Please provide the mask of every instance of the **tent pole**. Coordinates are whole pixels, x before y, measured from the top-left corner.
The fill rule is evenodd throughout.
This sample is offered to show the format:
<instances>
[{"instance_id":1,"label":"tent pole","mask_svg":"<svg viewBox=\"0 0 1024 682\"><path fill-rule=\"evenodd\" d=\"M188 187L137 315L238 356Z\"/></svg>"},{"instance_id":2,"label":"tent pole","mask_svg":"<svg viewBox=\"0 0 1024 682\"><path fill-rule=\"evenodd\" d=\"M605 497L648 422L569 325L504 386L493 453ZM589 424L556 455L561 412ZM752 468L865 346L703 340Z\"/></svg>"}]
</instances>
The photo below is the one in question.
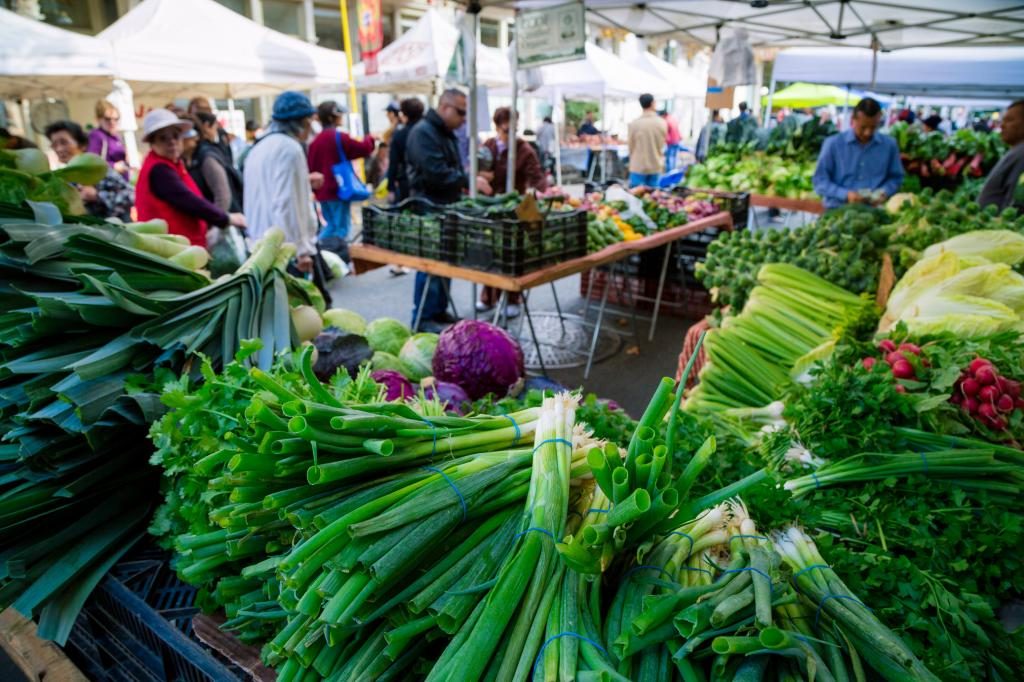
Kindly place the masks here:
<instances>
[{"instance_id":1,"label":"tent pole","mask_svg":"<svg viewBox=\"0 0 1024 682\"><path fill-rule=\"evenodd\" d=\"M347 73L350 117L349 116L350 126L352 120L358 120L359 110L359 105L353 73L352 44L349 26L347 0L339 0L341 20L341 26L346 62Z\"/></svg>"},{"instance_id":2,"label":"tent pole","mask_svg":"<svg viewBox=\"0 0 1024 682\"><path fill-rule=\"evenodd\" d=\"M469 176L469 194L471 198L476 198L477 194L476 181L478 170L478 147L479 143L478 118L479 104L477 74L477 45L479 26L479 6L471 3L468 12L468 22L463 24L463 40L464 56L468 50L469 58L467 63L469 90L469 119L468 123L469 141L469 161L470 165Z\"/></svg>"},{"instance_id":3,"label":"tent pole","mask_svg":"<svg viewBox=\"0 0 1024 682\"><path fill-rule=\"evenodd\" d=\"M764 121L765 128L769 127L773 109L773 99L776 88L776 79L773 69L773 74L770 83L769 93Z\"/></svg>"},{"instance_id":4,"label":"tent pole","mask_svg":"<svg viewBox=\"0 0 1024 682\"><path fill-rule=\"evenodd\" d=\"M510 193L515 190L515 180L518 114L517 110L518 88L518 52L517 41L513 41L512 47L513 51L511 74L511 100L509 130L510 130L507 157L507 177L505 192Z\"/></svg>"},{"instance_id":5,"label":"tent pole","mask_svg":"<svg viewBox=\"0 0 1024 682\"><path fill-rule=\"evenodd\" d=\"M552 113L552 119L556 129L555 152L555 156L556 186L562 187L562 181L561 147L563 130L562 125L564 121L564 102L560 90L556 92L553 102ZM556 106L558 109L557 113L555 110Z\"/></svg>"},{"instance_id":6,"label":"tent pole","mask_svg":"<svg viewBox=\"0 0 1024 682\"><path fill-rule=\"evenodd\" d=\"M873 38L871 46L872 48L872 66L871 89L873 92L876 86L878 58L878 42L876 38Z\"/></svg>"}]
</instances>

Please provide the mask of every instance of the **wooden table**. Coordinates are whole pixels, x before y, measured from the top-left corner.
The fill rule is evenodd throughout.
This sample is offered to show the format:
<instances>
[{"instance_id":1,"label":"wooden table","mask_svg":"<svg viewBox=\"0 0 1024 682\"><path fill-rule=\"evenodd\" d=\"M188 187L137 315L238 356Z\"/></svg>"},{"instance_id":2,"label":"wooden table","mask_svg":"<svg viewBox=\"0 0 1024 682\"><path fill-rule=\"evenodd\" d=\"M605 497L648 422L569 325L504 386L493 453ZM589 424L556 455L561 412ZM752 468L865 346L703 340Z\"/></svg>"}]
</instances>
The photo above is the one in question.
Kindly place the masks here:
<instances>
[{"instance_id":1,"label":"wooden table","mask_svg":"<svg viewBox=\"0 0 1024 682\"><path fill-rule=\"evenodd\" d=\"M796 199L786 198L770 195L752 194L750 196L750 205L759 207L774 208L784 210L797 211L818 214L824 213L825 209L820 199Z\"/></svg>"},{"instance_id":2,"label":"wooden table","mask_svg":"<svg viewBox=\"0 0 1024 682\"><path fill-rule=\"evenodd\" d=\"M630 242L620 242L597 252L566 261L520 276L503 275L449 264L431 259L403 254L373 246L355 243L350 246L350 254L356 275L386 265L406 266L434 277L459 279L478 285L494 287L502 292L496 311L496 322L509 293L520 293L564 278L623 260L631 255L666 246L683 237L712 227L733 228L730 213L720 212L710 216ZM609 287L605 287L603 298L595 325L584 378L588 377L602 321ZM660 276L651 329L653 335L668 265L668 249L666 254ZM523 310L540 360L542 373L546 375L540 347L535 334L527 301L524 297Z\"/></svg>"}]
</instances>

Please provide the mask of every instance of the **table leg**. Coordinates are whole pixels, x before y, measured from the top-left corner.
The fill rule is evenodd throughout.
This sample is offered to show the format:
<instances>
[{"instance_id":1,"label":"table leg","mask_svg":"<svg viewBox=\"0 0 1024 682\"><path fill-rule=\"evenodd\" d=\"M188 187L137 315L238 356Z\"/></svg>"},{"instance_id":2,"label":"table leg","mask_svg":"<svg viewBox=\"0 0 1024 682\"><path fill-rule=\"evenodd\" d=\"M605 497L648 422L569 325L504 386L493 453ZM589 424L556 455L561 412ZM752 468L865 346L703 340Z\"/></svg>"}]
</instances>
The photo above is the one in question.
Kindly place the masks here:
<instances>
[{"instance_id":1,"label":"table leg","mask_svg":"<svg viewBox=\"0 0 1024 682\"><path fill-rule=\"evenodd\" d=\"M594 327L591 344L583 377L585 380L589 378L589 373L592 366L594 356L601 329L605 307L606 306L609 290L609 286L605 286L603 292ZM614 263L609 271L614 273Z\"/></svg>"},{"instance_id":2,"label":"table leg","mask_svg":"<svg viewBox=\"0 0 1024 682\"><path fill-rule=\"evenodd\" d=\"M593 268L588 271L588 284L585 298L584 299L584 305L582 317L586 320L589 313L589 307L594 283L598 270L597 268ZM606 287L609 285L606 281Z\"/></svg>"},{"instance_id":3,"label":"table leg","mask_svg":"<svg viewBox=\"0 0 1024 682\"><path fill-rule=\"evenodd\" d=\"M422 320L423 311L430 287L432 276L428 274L424 284L423 290L420 297L419 304L417 308L417 313L413 322L413 332L419 331L419 327Z\"/></svg>"},{"instance_id":4,"label":"table leg","mask_svg":"<svg viewBox=\"0 0 1024 682\"><path fill-rule=\"evenodd\" d=\"M754 205L750 205L748 209L748 224L753 230L757 230L759 227L757 217L757 210Z\"/></svg>"},{"instance_id":5,"label":"table leg","mask_svg":"<svg viewBox=\"0 0 1024 682\"><path fill-rule=\"evenodd\" d=\"M447 281L447 278L441 277L439 280L444 291L453 315L458 320L459 316L453 297L451 295L450 288Z\"/></svg>"},{"instance_id":6,"label":"table leg","mask_svg":"<svg viewBox=\"0 0 1024 682\"><path fill-rule=\"evenodd\" d=\"M493 324L497 326L507 303L508 293L507 291L502 290L495 309L493 319Z\"/></svg>"},{"instance_id":7,"label":"table leg","mask_svg":"<svg viewBox=\"0 0 1024 682\"><path fill-rule=\"evenodd\" d=\"M649 332L648 340L653 341L655 333L667 271L668 266L671 254L671 243L665 245L665 253L661 269L653 310L651 324Z\"/></svg>"},{"instance_id":8,"label":"table leg","mask_svg":"<svg viewBox=\"0 0 1024 682\"><path fill-rule=\"evenodd\" d=\"M550 284L554 301L560 324L563 338L565 336L566 332L564 319L556 289L555 282L551 282Z\"/></svg>"},{"instance_id":9,"label":"table leg","mask_svg":"<svg viewBox=\"0 0 1024 682\"><path fill-rule=\"evenodd\" d=\"M523 314L529 327L532 339L535 346L542 376L547 377L547 373L543 358L541 346L535 332L531 314L528 305L528 296L523 296Z\"/></svg>"},{"instance_id":10,"label":"table leg","mask_svg":"<svg viewBox=\"0 0 1024 682\"><path fill-rule=\"evenodd\" d=\"M471 285L472 296L471 303L471 309L473 313L473 318L474 320L478 319L478 314L476 308L476 303L479 299L478 298L478 294L477 285L474 281Z\"/></svg>"}]
</instances>

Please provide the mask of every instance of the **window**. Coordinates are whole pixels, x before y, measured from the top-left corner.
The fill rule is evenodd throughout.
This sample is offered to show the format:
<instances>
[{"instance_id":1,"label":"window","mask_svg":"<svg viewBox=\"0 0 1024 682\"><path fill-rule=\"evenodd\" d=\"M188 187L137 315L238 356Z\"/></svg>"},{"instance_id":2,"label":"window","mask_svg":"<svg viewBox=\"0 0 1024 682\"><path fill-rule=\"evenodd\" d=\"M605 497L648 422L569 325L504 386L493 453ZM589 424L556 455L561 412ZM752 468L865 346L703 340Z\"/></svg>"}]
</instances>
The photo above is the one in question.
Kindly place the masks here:
<instances>
[{"instance_id":1,"label":"window","mask_svg":"<svg viewBox=\"0 0 1024 682\"><path fill-rule=\"evenodd\" d=\"M411 29L422 18L423 14L414 12L404 11L404 10L400 12L399 19L399 33L403 34Z\"/></svg>"},{"instance_id":2,"label":"window","mask_svg":"<svg viewBox=\"0 0 1024 682\"><path fill-rule=\"evenodd\" d=\"M341 29L340 11L324 9L317 7L314 14L314 22L317 44L322 47L338 50L343 50L343 39ZM353 36L353 40L358 42L357 36Z\"/></svg>"},{"instance_id":3,"label":"window","mask_svg":"<svg viewBox=\"0 0 1024 682\"><path fill-rule=\"evenodd\" d=\"M248 16L247 11L247 7L248 3L247 0L215 0L220 4L235 12L244 16Z\"/></svg>"},{"instance_id":4,"label":"window","mask_svg":"<svg viewBox=\"0 0 1024 682\"><path fill-rule=\"evenodd\" d=\"M73 2L69 0L40 0L39 6L44 22L62 28L89 31L93 30L90 12L90 4L83 2Z\"/></svg>"},{"instance_id":5,"label":"window","mask_svg":"<svg viewBox=\"0 0 1024 682\"><path fill-rule=\"evenodd\" d=\"M302 37L302 25L301 16L302 8L300 4L287 0L262 0L264 25L277 31L297 37Z\"/></svg>"},{"instance_id":6,"label":"window","mask_svg":"<svg viewBox=\"0 0 1024 682\"><path fill-rule=\"evenodd\" d=\"M481 18L479 24L480 36L480 40L483 45L491 47L499 47L500 41L500 23L498 20Z\"/></svg>"}]
</instances>

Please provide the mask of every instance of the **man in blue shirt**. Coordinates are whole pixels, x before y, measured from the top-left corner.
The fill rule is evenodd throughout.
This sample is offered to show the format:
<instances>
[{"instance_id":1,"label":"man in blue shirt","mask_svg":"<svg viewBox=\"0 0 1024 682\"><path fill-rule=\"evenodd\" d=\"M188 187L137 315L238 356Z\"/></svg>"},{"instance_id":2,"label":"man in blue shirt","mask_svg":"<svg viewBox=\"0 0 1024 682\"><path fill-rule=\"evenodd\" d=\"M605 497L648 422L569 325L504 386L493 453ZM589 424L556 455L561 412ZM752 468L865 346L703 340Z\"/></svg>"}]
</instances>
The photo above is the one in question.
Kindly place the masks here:
<instances>
[{"instance_id":1,"label":"man in blue shirt","mask_svg":"<svg viewBox=\"0 0 1024 682\"><path fill-rule=\"evenodd\" d=\"M834 208L847 203L866 203L879 204L899 190L904 174L896 141L890 137L876 132L882 118L880 103L871 98L864 98L856 106L851 122L851 128L826 139L821 151L813 178L814 191L822 197L825 208Z\"/></svg>"}]
</instances>

